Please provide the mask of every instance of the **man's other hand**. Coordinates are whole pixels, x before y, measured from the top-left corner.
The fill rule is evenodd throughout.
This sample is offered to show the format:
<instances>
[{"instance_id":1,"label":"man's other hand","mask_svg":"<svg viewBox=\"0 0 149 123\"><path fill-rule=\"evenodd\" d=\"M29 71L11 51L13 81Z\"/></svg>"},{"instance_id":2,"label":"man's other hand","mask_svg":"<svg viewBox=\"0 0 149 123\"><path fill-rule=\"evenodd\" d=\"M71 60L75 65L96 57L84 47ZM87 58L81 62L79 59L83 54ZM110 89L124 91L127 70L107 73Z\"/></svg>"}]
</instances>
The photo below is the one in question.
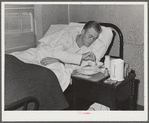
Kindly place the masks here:
<instances>
[{"instance_id":1,"label":"man's other hand","mask_svg":"<svg viewBox=\"0 0 149 123\"><path fill-rule=\"evenodd\" d=\"M49 64L56 63L54 62L59 62L59 60L55 58L50 57L47 57L43 58L40 62L41 64L45 66Z\"/></svg>"}]
</instances>

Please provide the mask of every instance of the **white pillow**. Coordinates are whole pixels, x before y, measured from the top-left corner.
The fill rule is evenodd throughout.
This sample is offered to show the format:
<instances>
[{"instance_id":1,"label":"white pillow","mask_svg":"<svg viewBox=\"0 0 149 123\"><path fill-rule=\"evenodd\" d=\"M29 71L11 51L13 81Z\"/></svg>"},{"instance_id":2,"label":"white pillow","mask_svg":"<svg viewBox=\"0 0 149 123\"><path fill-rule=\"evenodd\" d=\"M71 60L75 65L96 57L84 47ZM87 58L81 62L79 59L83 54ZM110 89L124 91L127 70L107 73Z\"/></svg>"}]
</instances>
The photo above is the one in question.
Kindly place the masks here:
<instances>
[{"instance_id":1,"label":"white pillow","mask_svg":"<svg viewBox=\"0 0 149 123\"><path fill-rule=\"evenodd\" d=\"M106 27L102 26L101 25L102 31L97 40L102 41L102 43L104 43L108 48L112 40L113 32L112 34L112 29L110 27ZM77 27L81 29L82 29L85 24L83 23L79 23L71 22L69 25L69 27Z\"/></svg>"},{"instance_id":2,"label":"white pillow","mask_svg":"<svg viewBox=\"0 0 149 123\"><path fill-rule=\"evenodd\" d=\"M60 31L68 27L68 24L57 24L55 25L51 25L50 27L43 37L45 37L52 33L54 33L58 31Z\"/></svg>"}]
</instances>

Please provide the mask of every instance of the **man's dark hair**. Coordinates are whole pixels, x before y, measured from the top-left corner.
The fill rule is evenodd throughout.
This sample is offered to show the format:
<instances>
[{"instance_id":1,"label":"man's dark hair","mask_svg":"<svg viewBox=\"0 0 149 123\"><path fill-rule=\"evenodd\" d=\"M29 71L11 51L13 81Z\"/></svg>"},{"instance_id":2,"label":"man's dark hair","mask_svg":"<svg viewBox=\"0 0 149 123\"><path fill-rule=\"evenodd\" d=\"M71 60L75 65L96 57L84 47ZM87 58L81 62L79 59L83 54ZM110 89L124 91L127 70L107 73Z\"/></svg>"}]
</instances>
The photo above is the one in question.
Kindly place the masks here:
<instances>
[{"instance_id":1,"label":"man's dark hair","mask_svg":"<svg viewBox=\"0 0 149 123\"><path fill-rule=\"evenodd\" d=\"M84 25L83 29L86 31L90 28L94 28L96 32L97 31L99 33L102 31L101 26L98 22L94 21L89 21Z\"/></svg>"}]
</instances>

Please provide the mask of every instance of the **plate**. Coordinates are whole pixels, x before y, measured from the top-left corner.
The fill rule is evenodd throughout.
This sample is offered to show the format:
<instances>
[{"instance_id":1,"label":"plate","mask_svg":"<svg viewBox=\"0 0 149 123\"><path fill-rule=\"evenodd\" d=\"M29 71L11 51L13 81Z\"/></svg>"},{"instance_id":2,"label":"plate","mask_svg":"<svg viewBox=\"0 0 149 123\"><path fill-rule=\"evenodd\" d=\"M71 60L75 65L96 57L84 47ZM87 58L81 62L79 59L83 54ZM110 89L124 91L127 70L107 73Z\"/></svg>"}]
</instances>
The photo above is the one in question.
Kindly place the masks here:
<instances>
[{"instance_id":1,"label":"plate","mask_svg":"<svg viewBox=\"0 0 149 123\"><path fill-rule=\"evenodd\" d=\"M96 74L100 72L100 69L98 67L87 66L77 69L77 72L81 74L87 75L91 75Z\"/></svg>"},{"instance_id":2,"label":"plate","mask_svg":"<svg viewBox=\"0 0 149 123\"><path fill-rule=\"evenodd\" d=\"M88 65L92 66L93 67L100 67L104 64L101 62L96 62L96 63L92 61L87 63L89 64Z\"/></svg>"}]
</instances>

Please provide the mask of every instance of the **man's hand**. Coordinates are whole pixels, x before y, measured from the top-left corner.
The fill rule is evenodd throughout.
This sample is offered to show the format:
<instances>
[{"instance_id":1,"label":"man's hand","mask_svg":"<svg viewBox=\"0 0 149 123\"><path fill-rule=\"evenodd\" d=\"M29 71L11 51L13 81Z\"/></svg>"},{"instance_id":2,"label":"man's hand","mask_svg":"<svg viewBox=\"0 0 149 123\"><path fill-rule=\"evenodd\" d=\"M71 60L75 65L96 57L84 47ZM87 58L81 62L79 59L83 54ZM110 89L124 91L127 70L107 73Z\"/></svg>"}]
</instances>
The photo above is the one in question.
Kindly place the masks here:
<instances>
[{"instance_id":1,"label":"man's hand","mask_svg":"<svg viewBox=\"0 0 149 123\"><path fill-rule=\"evenodd\" d=\"M95 55L91 52L87 52L87 53L82 54L82 60L86 60L84 61L90 60L95 62L96 60L96 59Z\"/></svg>"},{"instance_id":2,"label":"man's hand","mask_svg":"<svg viewBox=\"0 0 149 123\"><path fill-rule=\"evenodd\" d=\"M43 58L40 62L41 64L45 66L49 64L56 63L54 62L59 62L59 60L55 58L49 57L45 57L47 58Z\"/></svg>"}]
</instances>

